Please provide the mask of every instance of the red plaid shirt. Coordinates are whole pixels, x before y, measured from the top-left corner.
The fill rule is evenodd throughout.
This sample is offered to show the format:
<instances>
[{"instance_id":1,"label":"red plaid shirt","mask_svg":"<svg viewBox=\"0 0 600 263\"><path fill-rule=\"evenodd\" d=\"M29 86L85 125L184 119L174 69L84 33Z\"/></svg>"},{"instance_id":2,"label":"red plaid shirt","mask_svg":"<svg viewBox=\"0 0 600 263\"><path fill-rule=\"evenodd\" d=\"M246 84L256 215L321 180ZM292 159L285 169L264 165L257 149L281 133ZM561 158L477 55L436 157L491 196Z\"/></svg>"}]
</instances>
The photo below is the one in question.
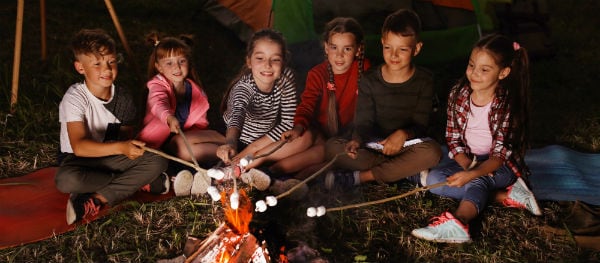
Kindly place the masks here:
<instances>
[{"instance_id":1,"label":"red plaid shirt","mask_svg":"<svg viewBox=\"0 0 600 263\"><path fill-rule=\"evenodd\" d=\"M465 133L467 125L468 115L470 111L470 96L472 92L471 88L466 85L462 87L456 86L452 88L449 97L447 111L446 139L449 149L449 157L453 159L456 154L463 153L471 156L471 152L465 137ZM509 145L505 145L505 141L509 135L509 125L510 109L506 104L504 92L502 87L497 87L496 94L492 102L488 118L490 131L492 135L492 146L489 155L499 158L519 177L521 174L521 170L512 156L512 151ZM451 98L455 98L453 102Z\"/></svg>"}]
</instances>

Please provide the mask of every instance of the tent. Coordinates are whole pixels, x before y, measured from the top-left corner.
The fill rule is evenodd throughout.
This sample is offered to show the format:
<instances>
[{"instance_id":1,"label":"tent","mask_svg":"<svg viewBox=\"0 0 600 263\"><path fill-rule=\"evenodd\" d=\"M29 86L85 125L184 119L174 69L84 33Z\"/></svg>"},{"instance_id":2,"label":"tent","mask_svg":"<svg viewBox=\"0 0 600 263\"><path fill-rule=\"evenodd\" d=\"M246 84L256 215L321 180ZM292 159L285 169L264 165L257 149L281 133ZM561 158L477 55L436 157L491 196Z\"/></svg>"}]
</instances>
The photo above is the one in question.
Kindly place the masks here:
<instances>
[{"instance_id":1,"label":"tent","mask_svg":"<svg viewBox=\"0 0 600 263\"><path fill-rule=\"evenodd\" d=\"M400 8L407 8L415 10L420 16L423 22L424 31L422 35L425 45L422 53L419 57L420 62L427 64L438 63L465 56L482 32L494 29L493 17L483 11L491 8L490 0L400 0L396 1L376 0L367 1L359 0L276 0L254 1L224 0L211 0L206 3L205 9L223 24L233 30L239 35L241 40L246 41L252 32L262 28L271 27L281 31L291 45L318 40L324 23L337 16L348 16L353 17L360 21L365 30L367 42L367 55L374 57L380 57L379 41L380 37L380 28L385 17L392 12ZM510 2L510 0L494 0L494 2Z\"/></svg>"},{"instance_id":2,"label":"tent","mask_svg":"<svg viewBox=\"0 0 600 263\"><path fill-rule=\"evenodd\" d=\"M235 32L245 43L255 31L262 28L275 28L284 34L292 54L292 66L298 73L299 87L303 87L305 74L313 66L322 61L324 57L320 35L325 23L335 17L340 16L354 17L360 22L365 32L366 48L366 56L376 62L381 62L380 29L386 16L400 8L411 8L420 15L423 25L422 38L425 45L417 59L417 63L424 65L438 64L467 57L472 46L484 31L489 31L494 28L493 17L482 11L491 8L490 1L499 2L510 2L510 0L398 0L394 1L378 0L267 0L256 1L236 0L210 0L205 3L204 9L224 25Z\"/></svg>"}]
</instances>

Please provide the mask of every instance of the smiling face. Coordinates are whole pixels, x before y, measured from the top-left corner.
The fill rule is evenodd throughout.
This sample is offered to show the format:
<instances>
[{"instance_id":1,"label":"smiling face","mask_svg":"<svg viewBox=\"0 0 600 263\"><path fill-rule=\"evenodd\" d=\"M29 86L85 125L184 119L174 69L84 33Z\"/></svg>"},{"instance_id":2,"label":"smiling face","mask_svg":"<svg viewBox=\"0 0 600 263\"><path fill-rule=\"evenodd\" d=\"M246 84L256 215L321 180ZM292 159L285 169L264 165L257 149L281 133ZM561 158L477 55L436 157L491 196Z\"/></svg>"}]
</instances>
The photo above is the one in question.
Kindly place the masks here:
<instances>
[{"instance_id":1,"label":"smiling face","mask_svg":"<svg viewBox=\"0 0 600 263\"><path fill-rule=\"evenodd\" d=\"M160 73L172 83L182 83L187 76L189 72L189 62L187 58L182 54L177 54L177 55L170 51L170 55L160 59L155 64L156 69Z\"/></svg>"},{"instance_id":2,"label":"smiling face","mask_svg":"<svg viewBox=\"0 0 600 263\"><path fill-rule=\"evenodd\" d=\"M477 92L482 91L493 91L498 84L498 82L506 77L510 72L510 67L501 68L496 62L493 56L491 56L489 52L484 49L479 48L475 48L471 53L466 71L466 75L470 83L473 90Z\"/></svg>"},{"instance_id":3,"label":"smiling face","mask_svg":"<svg viewBox=\"0 0 600 263\"><path fill-rule=\"evenodd\" d=\"M84 75L86 84L92 92L104 90L111 87L117 75L118 71L117 65L118 61L116 54L105 54L101 55L91 54L80 54L76 56L77 60L74 62L74 66L78 73Z\"/></svg>"},{"instance_id":4,"label":"smiling face","mask_svg":"<svg viewBox=\"0 0 600 263\"><path fill-rule=\"evenodd\" d=\"M324 43L325 47L325 51L328 60L331 65L334 74L341 74L346 72L350 67L355 58L358 54L359 50L356 42L354 34L350 33L334 33L329 36L328 42Z\"/></svg>"},{"instance_id":5,"label":"smiling face","mask_svg":"<svg viewBox=\"0 0 600 263\"><path fill-rule=\"evenodd\" d=\"M411 59L418 54L422 46L422 42L417 42L414 36L403 36L400 34L389 32L382 37L381 41L383 49L383 57L385 61L387 69L390 71L396 71L411 70Z\"/></svg>"},{"instance_id":6,"label":"smiling face","mask_svg":"<svg viewBox=\"0 0 600 263\"><path fill-rule=\"evenodd\" d=\"M283 57L281 45L267 38L265 38L256 40L252 53L246 60L247 67L251 70L254 80L261 91L266 92L270 92L272 89L276 80L280 77L283 66Z\"/></svg>"}]
</instances>

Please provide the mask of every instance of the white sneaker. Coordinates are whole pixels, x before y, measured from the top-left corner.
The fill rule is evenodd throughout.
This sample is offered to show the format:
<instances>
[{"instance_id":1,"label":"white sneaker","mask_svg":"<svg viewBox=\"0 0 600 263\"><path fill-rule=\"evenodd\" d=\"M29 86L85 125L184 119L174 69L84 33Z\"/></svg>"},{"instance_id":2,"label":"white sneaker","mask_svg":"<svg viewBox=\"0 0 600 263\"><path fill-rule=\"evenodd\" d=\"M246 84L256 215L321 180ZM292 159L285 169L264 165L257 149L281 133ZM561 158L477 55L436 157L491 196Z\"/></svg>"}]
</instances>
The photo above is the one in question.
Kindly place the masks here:
<instances>
[{"instance_id":1,"label":"white sneaker","mask_svg":"<svg viewBox=\"0 0 600 263\"><path fill-rule=\"evenodd\" d=\"M513 185L509 187L508 193L508 197L503 202L504 205L508 207L525 208L533 214L537 216L542 215L541 209L537 203L533 194L528 188L526 184L520 176Z\"/></svg>"},{"instance_id":2,"label":"white sneaker","mask_svg":"<svg viewBox=\"0 0 600 263\"><path fill-rule=\"evenodd\" d=\"M254 187L260 191L263 191L268 189L271 183L271 179L269 175L259 169L251 168L251 169L242 174L241 173L240 179L245 183Z\"/></svg>"},{"instance_id":3,"label":"white sneaker","mask_svg":"<svg viewBox=\"0 0 600 263\"><path fill-rule=\"evenodd\" d=\"M194 179L193 175L190 171L186 170L182 170L175 176L173 184L173 189L175 193L176 196L188 196L191 194L191 190Z\"/></svg>"},{"instance_id":4,"label":"white sneaker","mask_svg":"<svg viewBox=\"0 0 600 263\"><path fill-rule=\"evenodd\" d=\"M206 193L208 188L211 184L211 178L207 175L205 171L199 171L193 176L193 180L190 192L193 195L200 195Z\"/></svg>"},{"instance_id":5,"label":"white sneaker","mask_svg":"<svg viewBox=\"0 0 600 263\"><path fill-rule=\"evenodd\" d=\"M452 243L459 243L470 242L471 240L469 233L468 226L464 225L449 212L444 212L441 216L435 217L433 222L426 227L412 230L411 234L415 237L435 242Z\"/></svg>"},{"instance_id":6,"label":"white sneaker","mask_svg":"<svg viewBox=\"0 0 600 263\"><path fill-rule=\"evenodd\" d=\"M427 185L427 178L429 173L429 169L425 169L420 172L420 181L421 187L423 187Z\"/></svg>"}]
</instances>

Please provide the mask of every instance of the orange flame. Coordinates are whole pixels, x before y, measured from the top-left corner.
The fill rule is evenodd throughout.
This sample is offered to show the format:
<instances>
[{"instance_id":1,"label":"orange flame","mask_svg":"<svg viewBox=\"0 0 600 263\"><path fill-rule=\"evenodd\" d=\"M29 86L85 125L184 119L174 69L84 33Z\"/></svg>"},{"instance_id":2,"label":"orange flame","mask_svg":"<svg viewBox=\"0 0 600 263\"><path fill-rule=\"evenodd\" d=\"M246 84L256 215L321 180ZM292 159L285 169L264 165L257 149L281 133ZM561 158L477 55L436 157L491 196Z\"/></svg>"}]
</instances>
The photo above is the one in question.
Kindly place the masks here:
<instances>
[{"instance_id":1,"label":"orange flame","mask_svg":"<svg viewBox=\"0 0 600 263\"><path fill-rule=\"evenodd\" d=\"M252 219L253 204L243 189L239 189L239 204L238 209L232 209L230 203L227 193L223 192L221 194L221 201L224 207L224 212L226 221L233 231L240 235L245 234L249 232L249 224Z\"/></svg>"}]
</instances>

